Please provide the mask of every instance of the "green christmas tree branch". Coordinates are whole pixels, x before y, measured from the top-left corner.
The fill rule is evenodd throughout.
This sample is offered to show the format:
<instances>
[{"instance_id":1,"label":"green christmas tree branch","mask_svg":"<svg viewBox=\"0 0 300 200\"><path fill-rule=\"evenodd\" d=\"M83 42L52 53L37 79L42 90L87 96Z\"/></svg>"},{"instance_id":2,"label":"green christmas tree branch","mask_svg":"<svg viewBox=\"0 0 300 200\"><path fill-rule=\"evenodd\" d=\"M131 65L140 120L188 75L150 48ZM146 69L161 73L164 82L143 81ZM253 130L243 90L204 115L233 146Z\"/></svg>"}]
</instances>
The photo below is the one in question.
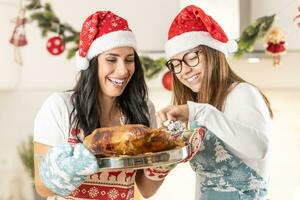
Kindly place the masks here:
<instances>
[{"instance_id":1,"label":"green christmas tree branch","mask_svg":"<svg viewBox=\"0 0 300 200\"><path fill-rule=\"evenodd\" d=\"M270 15L272 16L266 16L259 18L250 24L243 32L239 40L238 45L238 49L235 55L236 58L240 58L245 52L252 52L254 46L256 42L264 37L269 29L270 29L274 21L275 15Z\"/></svg>"},{"instance_id":2,"label":"green christmas tree branch","mask_svg":"<svg viewBox=\"0 0 300 200\"><path fill-rule=\"evenodd\" d=\"M151 57L145 56L140 56L140 59L143 65L145 73L145 77L149 79L150 79L156 76L161 70L165 68L166 59L164 58L160 58L155 60L150 58Z\"/></svg>"},{"instance_id":3,"label":"green christmas tree branch","mask_svg":"<svg viewBox=\"0 0 300 200\"><path fill-rule=\"evenodd\" d=\"M79 32L77 31L68 24L66 23L62 23L59 19L55 14L50 4L45 2L45 6L41 4L40 0L26 0L27 3L25 7L26 10L31 12L30 16L32 20L37 22L38 26L41 30L42 34L42 38L47 36L49 32L56 33L60 35L65 43L67 51L67 58L69 59L73 57L78 49L79 37Z\"/></svg>"},{"instance_id":4,"label":"green christmas tree branch","mask_svg":"<svg viewBox=\"0 0 300 200\"><path fill-rule=\"evenodd\" d=\"M31 135L27 140L22 142L17 148L19 156L22 162L26 169L29 173L30 176L33 180L34 176L34 157L33 142L33 138Z\"/></svg>"}]
</instances>

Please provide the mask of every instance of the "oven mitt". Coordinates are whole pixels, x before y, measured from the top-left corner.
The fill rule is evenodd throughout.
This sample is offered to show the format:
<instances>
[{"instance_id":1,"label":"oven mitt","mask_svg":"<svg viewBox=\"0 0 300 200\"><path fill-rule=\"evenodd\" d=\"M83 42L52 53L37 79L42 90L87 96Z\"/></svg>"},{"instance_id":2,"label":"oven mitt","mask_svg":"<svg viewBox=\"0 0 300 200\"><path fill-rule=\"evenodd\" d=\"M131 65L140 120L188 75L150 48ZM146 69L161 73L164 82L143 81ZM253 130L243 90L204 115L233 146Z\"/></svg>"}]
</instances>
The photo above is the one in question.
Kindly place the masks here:
<instances>
[{"instance_id":1,"label":"oven mitt","mask_svg":"<svg viewBox=\"0 0 300 200\"><path fill-rule=\"evenodd\" d=\"M186 137L189 148L190 148L188 157L183 161L181 162L186 162L190 161L199 150L201 146L203 139L205 135L206 129L203 127L200 127L193 129L187 133L189 133L190 134L183 136Z\"/></svg>"},{"instance_id":2,"label":"oven mitt","mask_svg":"<svg viewBox=\"0 0 300 200\"><path fill-rule=\"evenodd\" d=\"M177 164L168 164L170 165L165 165L152 167L146 168L144 169L144 173L147 178L154 181L160 181L164 179L169 173ZM168 120L164 122L163 125L166 130L170 135L170 138L175 140L179 137L181 137L184 130L185 129L184 124L184 123L180 121L174 121Z\"/></svg>"},{"instance_id":3,"label":"oven mitt","mask_svg":"<svg viewBox=\"0 0 300 200\"><path fill-rule=\"evenodd\" d=\"M193 158L193 157L198 151L200 149L201 143L204 137L205 133L205 128L197 126L191 126L192 130L187 130L185 126L185 123L181 121L174 121L168 120L163 123L164 127L170 135L171 139L177 139L178 137L183 138L189 146L189 153L188 157L184 160L181 162L187 162ZM147 178L154 181L160 181L164 179L169 173L177 164L177 163L173 164L154 167L146 168L144 169L144 173Z\"/></svg>"},{"instance_id":4,"label":"oven mitt","mask_svg":"<svg viewBox=\"0 0 300 200\"><path fill-rule=\"evenodd\" d=\"M65 197L69 195L84 182L87 176L96 173L99 169L99 167L95 156L86 149L82 143L77 144L72 146L69 144L65 144L52 147L48 152L44 158L40 161L39 166L39 172L40 178L44 185L48 188L53 192L61 196Z\"/></svg>"}]
</instances>

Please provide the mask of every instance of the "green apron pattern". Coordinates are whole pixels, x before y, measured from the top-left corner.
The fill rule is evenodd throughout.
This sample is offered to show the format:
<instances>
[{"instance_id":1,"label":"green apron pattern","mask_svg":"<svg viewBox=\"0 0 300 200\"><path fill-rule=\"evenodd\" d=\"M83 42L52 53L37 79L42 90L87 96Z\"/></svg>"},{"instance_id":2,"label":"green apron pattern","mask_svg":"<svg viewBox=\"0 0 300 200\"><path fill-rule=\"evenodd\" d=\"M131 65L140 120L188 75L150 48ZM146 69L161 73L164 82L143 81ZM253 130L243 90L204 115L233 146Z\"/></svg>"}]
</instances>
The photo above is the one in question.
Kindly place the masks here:
<instances>
[{"instance_id":1,"label":"green apron pattern","mask_svg":"<svg viewBox=\"0 0 300 200\"><path fill-rule=\"evenodd\" d=\"M202 181L201 194L200 200L262 200L266 198L267 192L267 185L265 180L254 170L248 166L241 160L226 149L224 143L210 131L206 129L205 136L202 142L200 149L190 162L192 168L200 177ZM194 129L201 127L195 122L190 123L190 128Z\"/></svg>"}]
</instances>

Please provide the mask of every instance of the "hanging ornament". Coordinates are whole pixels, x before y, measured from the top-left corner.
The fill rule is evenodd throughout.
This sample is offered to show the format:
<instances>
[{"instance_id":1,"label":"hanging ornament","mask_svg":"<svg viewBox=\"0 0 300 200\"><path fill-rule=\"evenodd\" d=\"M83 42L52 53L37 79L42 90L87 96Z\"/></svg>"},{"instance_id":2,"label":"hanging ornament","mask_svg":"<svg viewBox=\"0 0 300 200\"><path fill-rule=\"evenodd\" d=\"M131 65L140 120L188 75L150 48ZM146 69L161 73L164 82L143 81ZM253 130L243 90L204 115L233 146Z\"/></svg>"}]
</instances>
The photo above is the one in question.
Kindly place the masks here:
<instances>
[{"instance_id":1,"label":"hanging ornament","mask_svg":"<svg viewBox=\"0 0 300 200\"><path fill-rule=\"evenodd\" d=\"M266 53L273 56L273 66L276 67L280 65L281 54L282 55L286 53L285 42L285 37L283 33L280 28L276 27L272 27L269 33L267 34L266 39L267 44Z\"/></svg>"},{"instance_id":2,"label":"hanging ornament","mask_svg":"<svg viewBox=\"0 0 300 200\"><path fill-rule=\"evenodd\" d=\"M19 47L27 45L28 42L27 41L25 33L25 25L28 21L27 17L26 19L25 17L25 13L24 9L21 9L19 15L16 19L15 21L15 25L12 36L11 35L10 43L14 45L15 46Z\"/></svg>"},{"instance_id":3,"label":"hanging ornament","mask_svg":"<svg viewBox=\"0 0 300 200\"><path fill-rule=\"evenodd\" d=\"M295 17L294 17L293 21L296 21L299 17L300 19L300 14L298 15ZM300 22L298 22L298 27L300 27ZM300 13L300 7L299 5L298 10Z\"/></svg>"},{"instance_id":4,"label":"hanging ornament","mask_svg":"<svg viewBox=\"0 0 300 200\"><path fill-rule=\"evenodd\" d=\"M56 56L57 55L58 55L64 52L65 48L65 44L61 37L62 36L53 36L55 37L51 37L47 42L46 46L49 53Z\"/></svg>"},{"instance_id":5,"label":"hanging ornament","mask_svg":"<svg viewBox=\"0 0 300 200\"><path fill-rule=\"evenodd\" d=\"M11 37L9 41L15 48L14 49L14 57L16 62L20 65L22 65L22 60L20 51L19 47L22 47L27 45L28 44L25 32L25 24L29 22L30 20L26 18L25 17L25 8L24 10L23 8L19 10L19 13L16 19L12 20L15 24L15 26Z\"/></svg>"},{"instance_id":6,"label":"hanging ornament","mask_svg":"<svg viewBox=\"0 0 300 200\"><path fill-rule=\"evenodd\" d=\"M162 81L164 88L170 91L172 90L172 86L173 82L172 79L172 75L170 71L166 72L163 76Z\"/></svg>"}]
</instances>

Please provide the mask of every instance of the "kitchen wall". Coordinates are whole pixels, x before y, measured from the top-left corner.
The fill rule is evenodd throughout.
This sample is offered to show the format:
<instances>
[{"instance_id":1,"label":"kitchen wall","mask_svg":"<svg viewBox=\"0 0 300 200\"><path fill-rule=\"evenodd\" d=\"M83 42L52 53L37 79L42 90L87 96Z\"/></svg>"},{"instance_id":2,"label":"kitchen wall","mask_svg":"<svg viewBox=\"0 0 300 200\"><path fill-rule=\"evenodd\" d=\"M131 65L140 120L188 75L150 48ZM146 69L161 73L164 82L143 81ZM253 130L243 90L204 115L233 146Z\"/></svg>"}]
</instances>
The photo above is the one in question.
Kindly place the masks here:
<instances>
[{"instance_id":1,"label":"kitchen wall","mask_svg":"<svg viewBox=\"0 0 300 200\"><path fill-rule=\"evenodd\" d=\"M46 40L40 37L40 31L33 22L26 27L29 45L21 49L24 65L19 67L13 60L13 47L7 43L14 26L9 22L17 13L16 5L19 1L0 1L0 23L2 27L0 34L0 147L0 200L21 200L32 199L31 182L17 155L17 146L33 132L33 120L43 101L53 92L71 88L75 81L77 71L74 64L74 59L66 60L65 55L54 57L47 53L45 46ZM272 176L270 188L270 199L275 200L287 199L292 200L300 199L300 148L299 140L300 128L300 83L299 76L300 72L299 63L300 52L293 51L282 57L282 65L278 68L272 68L272 59L262 54L252 55L260 58L259 63L249 63L247 59L237 60L229 57L229 62L234 70L244 78L260 87L269 97L275 112L274 125L274 130L272 134L273 150ZM71 24L78 29L83 20L88 14L97 9L111 9L128 19L132 25L133 31L137 34L141 52L154 58L162 56L161 52L166 36L168 25L182 3L180 0L164 1L155 0L151 1L132 0L122 4L116 1L101 1L91 0L83 6L82 1L72 0L61 1L57 0L52 0L51 3L61 19ZM194 174L188 164L181 164L172 171L158 192L152 199L161 200L193 199L194 185ZM158 110L169 104L171 97L171 93L162 88L161 80L163 72L154 79L147 81L149 88L150 97ZM154 55L148 52L155 51Z\"/></svg>"},{"instance_id":2,"label":"kitchen wall","mask_svg":"<svg viewBox=\"0 0 300 200\"><path fill-rule=\"evenodd\" d=\"M19 160L16 151L17 146L22 141L26 139L29 134L32 134L34 117L45 98L54 91L62 90L62 87L55 90L27 90L0 92L0 133L1 137L0 144L0 172L1 176L0 183L0 199L5 200L7 196L12 194L22 196L15 199L31 199L30 187L28 187L30 181ZM300 158L299 139L300 127L300 106L299 102L300 96L300 90L292 89L265 89L266 94L270 99L275 112L274 125L272 136L273 157L272 162L272 176L270 188L270 198L276 200L287 199L296 200L295 193L299 190L300 182ZM192 199L194 190L194 173L190 168L189 164L181 164L172 171L158 192L152 199L156 200L173 199L171 200L188 199ZM155 104L157 109L161 109L163 106L167 105L171 97L170 93L162 88L150 88L150 97ZM161 79L157 78L157 86ZM181 192L186 190L186 193Z\"/></svg>"}]
</instances>

